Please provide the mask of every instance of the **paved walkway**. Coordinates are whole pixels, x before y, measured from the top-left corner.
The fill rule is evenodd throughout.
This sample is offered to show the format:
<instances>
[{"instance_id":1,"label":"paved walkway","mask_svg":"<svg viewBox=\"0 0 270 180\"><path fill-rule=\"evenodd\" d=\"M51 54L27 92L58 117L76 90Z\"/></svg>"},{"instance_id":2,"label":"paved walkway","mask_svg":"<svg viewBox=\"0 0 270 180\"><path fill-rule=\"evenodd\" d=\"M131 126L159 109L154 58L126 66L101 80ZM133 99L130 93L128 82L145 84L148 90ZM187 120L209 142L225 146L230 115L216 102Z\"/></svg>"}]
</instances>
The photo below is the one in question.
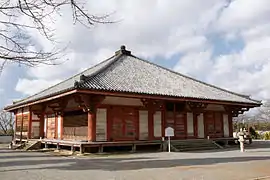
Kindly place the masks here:
<instances>
[{"instance_id":1,"label":"paved walkway","mask_svg":"<svg viewBox=\"0 0 270 180\"><path fill-rule=\"evenodd\" d=\"M117 180L162 180L166 179L171 180L234 180L245 180L269 176L269 178L264 179L270 179L270 144L268 147L257 147L252 149L248 149L244 154L237 150L215 151L192 152L186 153L152 153L121 155L117 155L106 157L75 157L55 156L48 153L34 152L28 152L12 151L0 148L0 180L9 180L64 180L87 180Z\"/></svg>"}]
</instances>

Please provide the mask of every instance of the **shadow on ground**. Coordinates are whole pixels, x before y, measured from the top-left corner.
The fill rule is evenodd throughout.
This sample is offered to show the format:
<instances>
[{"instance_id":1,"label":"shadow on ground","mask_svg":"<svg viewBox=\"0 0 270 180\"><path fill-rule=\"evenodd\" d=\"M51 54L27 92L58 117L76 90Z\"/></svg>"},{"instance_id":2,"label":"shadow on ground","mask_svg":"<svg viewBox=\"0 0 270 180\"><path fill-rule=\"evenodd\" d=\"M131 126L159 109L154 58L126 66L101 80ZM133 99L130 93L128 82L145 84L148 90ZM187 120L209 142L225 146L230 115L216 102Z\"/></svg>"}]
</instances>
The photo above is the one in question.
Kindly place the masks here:
<instances>
[{"instance_id":1,"label":"shadow on ground","mask_svg":"<svg viewBox=\"0 0 270 180\"><path fill-rule=\"evenodd\" d=\"M166 160L158 159L152 159L147 157L143 158L95 158L91 159L85 158L60 158L56 159L30 160L32 159L26 160L27 159L12 161L8 161L4 163L0 164L0 166L4 167L8 170L0 170L0 172L28 170L47 169L52 169L73 171L84 170L96 170L113 171L134 170L138 170L152 168L152 169L159 168L167 168L183 166L213 165L215 164L222 163L243 162L261 160L269 160L270 156L266 156L260 157L253 156L251 157L236 157L228 158L230 157L218 158L212 158L178 159L170 159ZM20 166L20 168L21 169L12 169L16 166ZM26 166L23 169L21 166ZM30 165L32 167L26 167Z\"/></svg>"}]
</instances>

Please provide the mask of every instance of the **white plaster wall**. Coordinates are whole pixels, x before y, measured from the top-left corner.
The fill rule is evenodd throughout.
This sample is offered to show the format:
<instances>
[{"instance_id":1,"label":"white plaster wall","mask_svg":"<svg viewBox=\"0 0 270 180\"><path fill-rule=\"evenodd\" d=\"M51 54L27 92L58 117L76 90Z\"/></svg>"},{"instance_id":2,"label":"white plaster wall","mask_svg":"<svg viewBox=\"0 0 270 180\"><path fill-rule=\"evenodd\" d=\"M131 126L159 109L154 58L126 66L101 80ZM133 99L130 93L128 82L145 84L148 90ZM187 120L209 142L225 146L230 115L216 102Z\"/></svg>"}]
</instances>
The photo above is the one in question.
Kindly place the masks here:
<instances>
[{"instance_id":1,"label":"white plaster wall","mask_svg":"<svg viewBox=\"0 0 270 180\"><path fill-rule=\"evenodd\" d=\"M57 122L57 136L60 140L61 132L61 117L62 116L58 115Z\"/></svg>"},{"instance_id":2,"label":"white plaster wall","mask_svg":"<svg viewBox=\"0 0 270 180\"><path fill-rule=\"evenodd\" d=\"M229 128L228 115L227 114L223 114L223 125L224 137L229 137Z\"/></svg>"},{"instance_id":3,"label":"white plaster wall","mask_svg":"<svg viewBox=\"0 0 270 180\"><path fill-rule=\"evenodd\" d=\"M161 111L156 111L154 115L154 137L161 137L162 135L162 116Z\"/></svg>"},{"instance_id":4,"label":"white plaster wall","mask_svg":"<svg viewBox=\"0 0 270 180\"><path fill-rule=\"evenodd\" d=\"M96 114L96 141L107 141L107 109L102 108L98 108Z\"/></svg>"},{"instance_id":5,"label":"white plaster wall","mask_svg":"<svg viewBox=\"0 0 270 180\"><path fill-rule=\"evenodd\" d=\"M206 110L219 111L225 111L224 106L223 105L209 104L208 105L206 108Z\"/></svg>"},{"instance_id":6,"label":"white plaster wall","mask_svg":"<svg viewBox=\"0 0 270 180\"><path fill-rule=\"evenodd\" d=\"M44 137L47 137L47 116L44 116Z\"/></svg>"},{"instance_id":7,"label":"white plaster wall","mask_svg":"<svg viewBox=\"0 0 270 180\"><path fill-rule=\"evenodd\" d=\"M139 139L142 140L147 140L148 138L148 111L139 111Z\"/></svg>"},{"instance_id":8,"label":"white plaster wall","mask_svg":"<svg viewBox=\"0 0 270 180\"><path fill-rule=\"evenodd\" d=\"M194 136L194 128L193 117L193 113L188 112L187 115L187 130L188 136Z\"/></svg>"},{"instance_id":9,"label":"white plaster wall","mask_svg":"<svg viewBox=\"0 0 270 180\"><path fill-rule=\"evenodd\" d=\"M143 105L140 99L131 98L115 97L109 96L105 96L107 97L103 100L102 104L115 105L125 105L129 106L127 105L134 106L143 106Z\"/></svg>"},{"instance_id":10,"label":"white plaster wall","mask_svg":"<svg viewBox=\"0 0 270 180\"><path fill-rule=\"evenodd\" d=\"M198 117L198 138L204 138L204 120L203 113L201 113Z\"/></svg>"}]
</instances>

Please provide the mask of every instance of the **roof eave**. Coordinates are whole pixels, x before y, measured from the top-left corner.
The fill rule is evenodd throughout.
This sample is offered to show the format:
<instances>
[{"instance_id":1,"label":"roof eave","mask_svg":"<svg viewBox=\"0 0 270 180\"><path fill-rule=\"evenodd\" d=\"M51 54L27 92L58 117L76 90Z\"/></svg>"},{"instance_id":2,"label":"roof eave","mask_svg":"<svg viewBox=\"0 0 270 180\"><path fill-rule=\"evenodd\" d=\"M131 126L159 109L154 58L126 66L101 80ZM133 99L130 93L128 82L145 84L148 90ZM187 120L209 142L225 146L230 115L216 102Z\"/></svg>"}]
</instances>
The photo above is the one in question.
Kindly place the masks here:
<instances>
[{"instance_id":1,"label":"roof eave","mask_svg":"<svg viewBox=\"0 0 270 180\"><path fill-rule=\"evenodd\" d=\"M32 101L28 101L21 103L15 104L13 105L7 106L3 109L6 111L12 111L17 109L20 108L36 104L48 101L59 98L60 97L61 97L76 93L78 91L74 88L69 88L71 89L67 89L53 94L51 94L47 96L31 100Z\"/></svg>"},{"instance_id":2,"label":"roof eave","mask_svg":"<svg viewBox=\"0 0 270 180\"><path fill-rule=\"evenodd\" d=\"M118 96L128 97L132 98L136 97L141 98L150 98L148 99L154 98L166 100L166 99L170 100L171 99L185 101L203 101L215 104L222 104L226 105L227 104L236 105L240 105L252 107L258 107L262 105L261 101L250 100L255 102L253 103L246 102L228 101L222 100L206 99L200 98L182 97L156 94L139 93L133 92L116 91L110 90L99 90L93 89L81 88L77 90L77 92L82 93L96 94L113 96L117 95Z\"/></svg>"}]
</instances>

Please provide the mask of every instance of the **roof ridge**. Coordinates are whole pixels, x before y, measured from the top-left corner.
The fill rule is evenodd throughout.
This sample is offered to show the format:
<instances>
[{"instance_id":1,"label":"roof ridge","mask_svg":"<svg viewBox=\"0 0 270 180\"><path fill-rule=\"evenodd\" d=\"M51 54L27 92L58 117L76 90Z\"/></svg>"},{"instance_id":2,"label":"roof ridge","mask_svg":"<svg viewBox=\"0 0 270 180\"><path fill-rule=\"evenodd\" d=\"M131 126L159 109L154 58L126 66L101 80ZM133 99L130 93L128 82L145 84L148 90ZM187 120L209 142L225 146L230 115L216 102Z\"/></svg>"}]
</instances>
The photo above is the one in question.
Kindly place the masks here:
<instances>
[{"instance_id":1,"label":"roof ridge","mask_svg":"<svg viewBox=\"0 0 270 180\"><path fill-rule=\"evenodd\" d=\"M95 64L94 66L90 67L85 70L74 75L62 81L61 81L58 83L47 88L37 92L37 93L34 94L26 97L27 98L24 98L15 102L12 103L15 104L20 103L20 102L32 97L37 95L43 92L45 92L45 91L57 86L60 84L61 84L81 74L82 74L87 71L93 68L94 68L99 65L105 62L110 60L111 59L117 55L114 55L104 60L99 63Z\"/></svg>"},{"instance_id":2,"label":"roof ridge","mask_svg":"<svg viewBox=\"0 0 270 180\"><path fill-rule=\"evenodd\" d=\"M261 101L253 99L251 99L249 95L246 95L238 93L222 88L216 86L205 82L194 78L183 74L172 70L168 68L162 66L149 61L145 60L141 58L131 54L130 56L131 56L137 59L145 62L158 67L171 72L184 77L189 79L203 84L220 90L236 95L247 99L250 100L261 103Z\"/></svg>"},{"instance_id":3,"label":"roof ridge","mask_svg":"<svg viewBox=\"0 0 270 180\"><path fill-rule=\"evenodd\" d=\"M99 74L103 72L109 67L120 59L120 56L121 58L124 54L122 53L118 53L120 54L116 54L112 57L116 57L113 60L98 70L89 76L86 76L86 79L85 79L81 81L77 81L77 85L76 86L78 87L88 80L92 79L93 78ZM83 71L82 73L79 74L83 75ZM75 82L73 83L76 83L76 79ZM104 62L107 60L103 61Z\"/></svg>"}]
</instances>

